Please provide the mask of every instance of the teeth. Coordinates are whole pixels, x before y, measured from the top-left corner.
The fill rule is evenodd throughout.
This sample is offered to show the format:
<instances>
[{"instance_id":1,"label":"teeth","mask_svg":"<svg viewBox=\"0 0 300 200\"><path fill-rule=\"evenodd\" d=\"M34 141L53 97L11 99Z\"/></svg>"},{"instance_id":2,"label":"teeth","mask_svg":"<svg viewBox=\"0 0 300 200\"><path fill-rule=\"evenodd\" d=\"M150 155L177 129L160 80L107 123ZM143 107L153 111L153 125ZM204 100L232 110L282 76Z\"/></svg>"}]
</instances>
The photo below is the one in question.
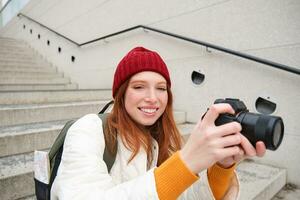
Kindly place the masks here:
<instances>
[{"instance_id":1,"label":"teeth","mask_svg":"<svg viewBox=\"0 0 300 200\"><path fill-rule=\"evenodd\" d=\"M142 111L148 113L153 113L157 110L155 109L149 109L141 108Z\"/></svg>"}]
</instances>

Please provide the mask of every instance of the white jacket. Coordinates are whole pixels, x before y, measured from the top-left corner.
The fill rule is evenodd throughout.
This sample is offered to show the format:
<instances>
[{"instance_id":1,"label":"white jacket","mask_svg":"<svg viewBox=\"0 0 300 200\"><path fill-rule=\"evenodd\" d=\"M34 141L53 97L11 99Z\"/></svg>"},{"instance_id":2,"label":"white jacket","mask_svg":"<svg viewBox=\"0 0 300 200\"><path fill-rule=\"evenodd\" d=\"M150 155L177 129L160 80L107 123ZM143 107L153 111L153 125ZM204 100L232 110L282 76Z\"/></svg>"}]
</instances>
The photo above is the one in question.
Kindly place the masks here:
<instances>
[{"instance_id":1,"label":"white jacket","mask_svg":"<svg viewBox=\"0 0 300 200\"><path fill-rule=\"evenodd\" d=\"M89 114L79 119L71 126L65 139L64 148L61 163L58 170L56 178L52 186L51 193L51 199L54 200L58 199L63 200L96 200L94 199L105 200L119 199L126 200L154 200L159 199L156 189L154 173L158 156L158 144L153 139L153 153L154 159L150 170L147 169L147 156L145 151L141 150L133 160L128 165L127 162L132 153L127 149L118 137L118 149L115 162L109 175L103 156L105 144L101 119L95 114ZM199 180L186 190L180 197L180 199L198 200L201 199L214 199L207 180L206 172L201 172ZM238 183L236 178L227 194L228 199L236 199L238 192Z\"/></svg>"}]
</instances>

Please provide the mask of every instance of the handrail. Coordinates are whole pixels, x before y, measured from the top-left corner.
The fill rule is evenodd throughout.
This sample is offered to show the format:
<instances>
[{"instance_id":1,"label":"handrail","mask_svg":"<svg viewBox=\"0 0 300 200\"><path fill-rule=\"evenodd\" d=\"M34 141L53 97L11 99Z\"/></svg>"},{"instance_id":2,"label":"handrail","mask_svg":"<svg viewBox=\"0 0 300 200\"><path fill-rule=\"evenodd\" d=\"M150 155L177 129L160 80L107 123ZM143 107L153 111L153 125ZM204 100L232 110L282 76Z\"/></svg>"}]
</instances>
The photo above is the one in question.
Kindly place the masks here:
<instances>
[{"instance_id":1,"label":"handrail","mask_svg":"<svg viewBox=\"0 0 300 200\"><path fill-rule=\"evenodd\" d=\"M76 45L80 47L89 44L102 40L121 34L140 28L141 28L162 34L186 41L203 46L223 52L240 57L250 60L273 67L279 69L283 70L296 74L300 75L300 69L275 62L265 59L260 58L258 57L243 53L233 50L216 45L198 40L197 40L176 34L146 26L142 25L139 25L119 31L108 35L85 42L80 44L70 39L40 23L21 13L20 14L19 12L18 17L22 16L36 23L49 30L62 37Z\"/></svg>"},{"instance_id":2,"label":"handrail","mask_svg":"<svg viewBox=\"0 0 300 200\"><path fill-rule=\"evenodd\" d=\"M18 13L17 16L19 17L23 17L28 19L43 27L44 28L45 28L50 31L56 34L72 43L78 46L80 46L80 44L74 41L59 33L48 27L33 19L21 13Z\"/></svg>"},{"instance_id":3,"label":"handrail","mask_svg":"<svg viewBox=\"0 0 300 200\"><path fill-rule=\"evenodd\" d=\"M12 0L8 0L5 4L0 10L0 15L1 13Z\"/></svg>"}]
</instances>

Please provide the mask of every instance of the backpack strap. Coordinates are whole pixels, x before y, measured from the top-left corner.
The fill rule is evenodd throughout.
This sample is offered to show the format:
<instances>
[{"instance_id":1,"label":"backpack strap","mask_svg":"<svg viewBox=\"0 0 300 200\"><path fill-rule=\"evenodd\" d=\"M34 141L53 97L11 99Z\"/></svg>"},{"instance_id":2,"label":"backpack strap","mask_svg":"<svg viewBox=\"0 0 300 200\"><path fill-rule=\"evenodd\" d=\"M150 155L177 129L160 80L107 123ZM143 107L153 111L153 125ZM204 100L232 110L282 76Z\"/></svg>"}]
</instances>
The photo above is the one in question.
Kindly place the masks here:
<instances>
[{"instance_id":1,"label":"backpack strap","mask_svg":"<svg viewBox=\"0 0 300 200\"><path fill-rule=\"evenodd\" d=\"M103 160L104 160L107 166L108 171L109 173L114 163L116 158L117 146L116 144L113 155L108 149L106 144L107 144L106 138L105 135L110 133L106 133L105 131L105 127L107 123L107 119L108 113L105 113L105 112L110 105L114 103L114 102L112 99L110 102L106 104L103 108L98 114L99 117L102 121L102 125L103 131L105 142L105 147L103 156Z\"/></svg>"},{"instance_id":2,"label":"backpack strap","mask_svg":"<svg viewBox=\"0 0 300 200\"><path fill-rule=\"evenodd\" d=\"M115 162L117 149L116 148L114 152L116 153L112 153L108 150L107 143L105 135L109 133L106 133L105 131L106 119L108 115L107 113L102 113L104 114L98 114L98 115L102 121L102 126L104 135L105 143L105 147L103 156L103 160L104 160L107 166L108 171L109 173L114 163ZM116 147L117 148L117 144Z\"/></svg>"},{"instance_id":3,"label":"backpack strap","mask_svg":"<svg viewBox=\"0 0 300 200\"><path fill-rule=\"evenodd\" d=\"M106 104L98 114L102 114L105 113L105 112L110 105L114 103L114 100L112 100Z\"/></svg>"},{"instance_id":4,"label":"backpack strap","mask_svg":"<svg viewBox=\"0 0 300 200\"><path fill-rule=\"evenodd\" d=\"M49 154L49 160L52 166L50 170L52 175L52 171L54 167L52 164L53 163L56 156L59 151L63 146L65 138L69 128L71 127L76 120L70 120L65 124L63 128L60 132L60 133L57 137L50 150L48 156ZM58 166L60 163L59 161ZM61 151L62 153L62 150Z\"/></svg>"},{"instance_id":5,"label":"backpack strap","mask_svg":"<svg viewBox=\"0 0 300 200\"><path fill-rule=\"evenodd\" d=\"M61 162L61 159L63 150L63 146L65 138L69 128L71 127L76 120L71 120L67 122L59 134L52 146L48 154L49 158L50 166L51 166L50 171L49 190L50 190L55 179L57 174L58 168ZM50 198L50 193L49 191L48 198L49 200Z\"/></svg>"}]
</instances>

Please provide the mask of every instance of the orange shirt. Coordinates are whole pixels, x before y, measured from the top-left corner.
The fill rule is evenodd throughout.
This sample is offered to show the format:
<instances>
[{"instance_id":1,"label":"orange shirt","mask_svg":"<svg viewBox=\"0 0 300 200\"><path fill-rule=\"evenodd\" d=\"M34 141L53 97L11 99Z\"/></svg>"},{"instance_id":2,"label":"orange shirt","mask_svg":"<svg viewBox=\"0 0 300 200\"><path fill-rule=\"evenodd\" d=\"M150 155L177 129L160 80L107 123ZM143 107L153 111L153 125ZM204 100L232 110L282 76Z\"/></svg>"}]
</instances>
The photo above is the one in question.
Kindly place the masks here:
<instances>
[{"instance_id":1,"label":"orange shirt","mask_svg":"<svg viewBox=\"0 0 300 200\"><path fill-rule=\"evenodd\" d=\"M160 200L174 200L178 198L182 192L199 179L200 178L190 171L181 159L178 151L168 159L154 171L156 182L156 186L158 194ZM235 165L231 168L225 169L215 164L208 171L208 180L211 188L214 195L217 200L222 198L226 192L229 186L232 177L234 173Z\"/></svg>"}]
</instances>

